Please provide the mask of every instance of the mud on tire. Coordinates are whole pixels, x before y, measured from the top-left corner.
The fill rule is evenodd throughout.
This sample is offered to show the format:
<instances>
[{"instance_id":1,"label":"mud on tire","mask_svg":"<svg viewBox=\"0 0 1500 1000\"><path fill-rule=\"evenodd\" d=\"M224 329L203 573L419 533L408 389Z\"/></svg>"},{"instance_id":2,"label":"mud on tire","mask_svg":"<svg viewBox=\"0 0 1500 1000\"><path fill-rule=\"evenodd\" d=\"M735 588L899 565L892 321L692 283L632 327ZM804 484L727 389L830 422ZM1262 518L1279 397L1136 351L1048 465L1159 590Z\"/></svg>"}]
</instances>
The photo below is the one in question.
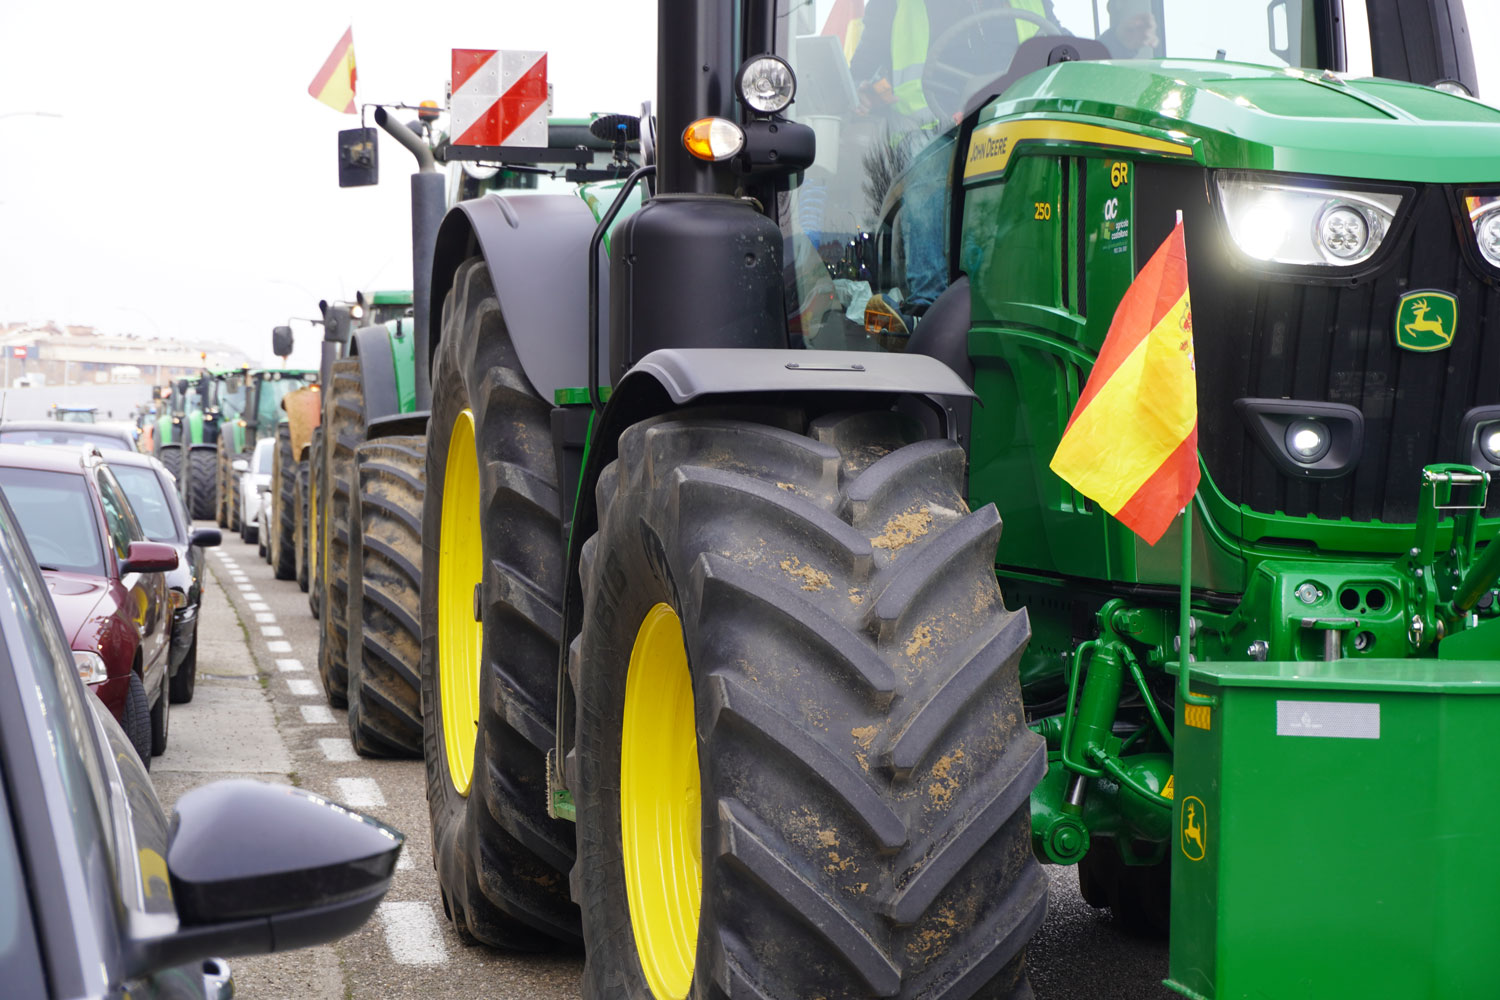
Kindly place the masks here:
<instances>
[{"instance_id":1,"label":"mud on tire","mask_svg":"<svg viewBox=\"0 0 1500 1000\"><path fill-rule=\"evenodd\" d=\"M308 508L308 558L310 563L308 597L309 610L315 620L319 619L324 581L322 567L325 542L320 525L323 516L320 508L324 501L324 466L322 442L322 427L313 430L310 448L310 492Z\"/></svg>"},{"instance_id":2,"label":"mud on tire","mask_svg":"<svg viewBox=\"0 0 1500 1000\"><path fill-rule=\"evenodd\" d=\"M310 460L305 458L297 463L296 472L296 493L297 499L295 533L296 580L300 589L304 592L308 591L310 585L309 570L309 554L308 507L310 491L309 477L310 471Z\"/></svg>"},{"instance_id":3,"label":"mud on tire","mask_svg":"<svg viewBox=\"0 0 1500 1000\"><path fill-rule=\"evenodd\" d=\"M667 605L680 618L692 690L701 793L702 889L690 997L1028 997L1024 947L1044 916L1048 882L1029 847L1029 793L1046 769L1044 745L1025 725L1016 670L1030 630L1025 614L1004 609L992 566L1001 525L993 505L970 513L963 497L964 451L950 441L920 440L902 418L883 412L824 417L807 425L795 410L671 415L631 427L621 436L619 457L597 481L599 531L583 548L584 629L570 658L577 700L576 794L579 856L572 892L582 903L587 956L583 994L591 998L648 996L627 897L621 830L622 733L627 675L639 626L656 605Z\"/></svg>"},{"instance_id":4,"label":"mud on tire","mask_svg":"<svg viewBox=\"0 0 1500 1000\"><path fill-rule=\"evenodd\" d=\"M350 591L348 718L351 740L357 752L365 756L416 757L422 754L422 726L419 671L421 648L422 511L423 507L426 439L421 436L393 436L361 443L354 453L358 475L358 536L351 546L351 568L358 583Z\"/></svg>"},{"instance_id":5,"label":"mud on tire","mask_svg":"<svg viewBox=\"0 0 1500 1000\"><path fill-rule=\"evenodd\" d=\"M521 371L483 259L475 256L460 266L443 305L442 334L433 367L433 411L428 423L426 473L429 495L423 509L422 659L421 670L424 752L435 858L445 910L460 931L494 946L530 951L579 940L578 913L568 894L566 875L574 855L572 825L546 816L545 756L554 739L556 676L564 568L557 477L550 439L550 403L537 395ZM455 423L465 411L472 411L481 510L474 510L482 537L482 577L478 582L484 634L478 665L479 716L468 795L460 795L450 775L443 719L439 627L450 615L473 622L472 596L440 610L439 587L444 551L442 532L445 478Z\"/></svg>"}]
</instances>

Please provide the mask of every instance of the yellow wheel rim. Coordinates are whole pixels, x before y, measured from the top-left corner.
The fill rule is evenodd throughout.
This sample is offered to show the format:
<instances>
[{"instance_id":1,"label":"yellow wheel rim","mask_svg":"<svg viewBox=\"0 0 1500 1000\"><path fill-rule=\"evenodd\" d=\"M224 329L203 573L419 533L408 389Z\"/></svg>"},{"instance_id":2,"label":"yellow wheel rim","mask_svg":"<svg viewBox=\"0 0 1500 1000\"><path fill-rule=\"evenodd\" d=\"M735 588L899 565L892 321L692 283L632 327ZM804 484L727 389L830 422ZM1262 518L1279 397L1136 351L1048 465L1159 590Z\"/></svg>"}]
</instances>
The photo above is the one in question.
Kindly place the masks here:
<instances>
[{"instance_id":1,"label":"yellow wheel rim","mask_svg":"<svg viewBox=\"0 0 1500 1000\"><path fill-rule=\"evenodd\" d=\"M308 545L309 559L308 573L309 581L315 584L321 552L322 542L319 529L317 477L315 473L309 475L308 531L310 532Z\"/></svg>"},{"instance_id":2,"label":"yellow wheel rim","mask_svg":"<svg viewBox=\"0 0 1500 1000\"><path fill-rule=\"evenodd\" d=\"M467 408L457 416L451 432L444 476L440 526L437 612L440 703L446 754L450 776L458 795L468 796L472 778L479 713L479 683L483 628L474 615L475 588L482 580L483 559L480 520L480 493L473 413Z\"/></svg>"},{"instance_id":3,"label":"yellow wheel rim","mask_svg":"<svg viewBox=\"0 0 1500 1000\"><path fill-rule=\"evenodd\" d=\"M621 750L621 824L627 897L638 957L655 1000L683 1000L688 994L694 968L702 888L700 779L696 744L694 701L680 620L671 607L658 603L648 612L638 630L627 674Z\"/></svg>"}]
</instances>

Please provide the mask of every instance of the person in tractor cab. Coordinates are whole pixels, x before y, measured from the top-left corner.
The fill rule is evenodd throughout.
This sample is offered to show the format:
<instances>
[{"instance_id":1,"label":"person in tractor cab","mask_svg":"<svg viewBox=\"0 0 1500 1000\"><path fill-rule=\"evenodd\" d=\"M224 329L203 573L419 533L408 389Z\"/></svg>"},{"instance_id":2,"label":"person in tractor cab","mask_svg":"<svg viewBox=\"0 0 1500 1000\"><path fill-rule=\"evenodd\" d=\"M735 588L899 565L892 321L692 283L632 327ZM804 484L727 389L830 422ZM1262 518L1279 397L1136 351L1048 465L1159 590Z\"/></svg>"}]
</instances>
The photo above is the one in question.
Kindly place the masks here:
<instances>
[{"instance_id":1,"label":"person in tractor cab","mask_svg":"<svg viewBox=\"0 0 1500 1000\"><path fill-rule=\"evenodd\" d=\"M865 11L863 35L849 65L865 113L885 113L898 122L891 128L892 142L906 148L890 150L896 161L910 160L917 167L907 174L902 232L908 281L902 297L891 291L872 295L866 309L866 328L885 330L882 342L900 344L945 287L947 277L942 255L944 164L935 156L919 164L915 155L952 122L940 120L928 106L922 78L930 54L941 60L944 67L973 75L998 75L1009 63L1020 44L1054 21L1053 0L871 0ZM955 31L963 32L955 43L929 46Z\"/></svg>"}]
</instances>

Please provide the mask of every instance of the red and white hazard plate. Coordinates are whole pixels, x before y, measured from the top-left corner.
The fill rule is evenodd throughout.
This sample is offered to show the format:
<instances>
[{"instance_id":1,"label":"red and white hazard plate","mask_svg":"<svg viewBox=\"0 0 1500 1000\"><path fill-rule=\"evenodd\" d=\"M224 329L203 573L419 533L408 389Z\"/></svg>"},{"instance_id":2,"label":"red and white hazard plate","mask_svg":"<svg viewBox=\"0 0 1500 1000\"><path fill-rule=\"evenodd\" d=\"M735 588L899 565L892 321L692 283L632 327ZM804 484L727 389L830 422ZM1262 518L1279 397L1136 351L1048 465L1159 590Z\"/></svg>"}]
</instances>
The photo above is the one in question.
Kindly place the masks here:
<instances>
[{"instance_id":1,"label":"red and white hazard plate","mask_svg":"<svg viewBox=\"0 0 1500 1000\"><path fill-rule=\"evenodd\" d=\"M547 53L539 51L452 49L451 142L456 145L545 147L548 143L547 114L548 110Z\"/></svg>"}]
</instances>

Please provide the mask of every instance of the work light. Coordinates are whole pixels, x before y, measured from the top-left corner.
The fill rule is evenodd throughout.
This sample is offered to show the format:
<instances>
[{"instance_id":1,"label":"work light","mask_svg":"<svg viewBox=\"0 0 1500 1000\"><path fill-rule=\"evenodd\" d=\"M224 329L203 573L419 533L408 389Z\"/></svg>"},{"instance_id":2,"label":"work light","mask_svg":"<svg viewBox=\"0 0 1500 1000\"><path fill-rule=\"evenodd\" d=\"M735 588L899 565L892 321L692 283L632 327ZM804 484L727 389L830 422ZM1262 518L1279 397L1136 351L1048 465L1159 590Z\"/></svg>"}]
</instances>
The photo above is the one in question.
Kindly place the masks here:
<instances>
[{"instance_id":1,"label":"work light","mask_svg":"<svg viewBox=\"0 0 1500 1000\"><path fill-rule=\"evenodd\" d=\"M1246 172L1221 172L1216 178L1222 208L1232 240L1247 257L1271 263L1347 267L1366 261L1378 250L1402 203L1402 194L1324 188L1289 182L1271 176Z\"/></svg>"},{"instance_id":2,"label":"work light","mask_svg":"<svg viewBox=\"0 0 1500 1000\"><path fill-rule=\"evenodd\" d=\"M752 57L743 64L737 76L737 87L741 100L757 114L777 114L786 108L794 99L796 88L795 76L789 64L777 56L767 54Z\"/></svg>"},{"instance_id":3,"label":"work light","mask_svg":"<svg viewBox=\"0 0 1500 1000\"><path fill-rule=\"evenodd\" d=\"M1331 437L1326 426L1320 421L1308 418L1292 421L1288 426L1285 437L1287 448L1294 459L1305 464L1313 464L1325 456L1330 448Z\"/></svg>"}]
</instances>

